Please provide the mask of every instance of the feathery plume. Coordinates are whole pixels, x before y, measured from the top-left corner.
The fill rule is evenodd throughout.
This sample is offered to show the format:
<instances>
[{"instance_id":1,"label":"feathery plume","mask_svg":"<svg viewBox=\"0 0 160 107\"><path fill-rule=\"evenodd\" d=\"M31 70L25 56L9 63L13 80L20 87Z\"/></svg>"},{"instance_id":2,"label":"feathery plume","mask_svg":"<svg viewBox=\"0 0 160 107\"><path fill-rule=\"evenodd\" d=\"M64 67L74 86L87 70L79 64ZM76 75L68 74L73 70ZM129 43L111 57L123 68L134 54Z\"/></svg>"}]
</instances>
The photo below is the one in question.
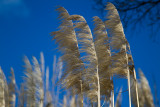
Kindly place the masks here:
<instances>
[{"instance_id":1,"label":"feathery plume","mask_svg":"<svg viewBox=\"0 0 160 107\"><path fill-rule=\"evenodd\" d=\"M77 15L73 15L68 19L72 19L70 20L74 21L75 26L74 26L79 45L80 45L80 53L85 55L82 58L83 62L85 62L85 65L87 69L87 71L85 75L86 79L86 81L89 81L89 84L93 84L91 85L90 86L90 90L88 91L88 95L92 98L90 99L95 99L96 97L94 96L97 96L98 107L100 107L100 82L99 75L98 64L98 60L96 52L95 47L93 40L92 34L90 29L86 21L83 16ZM90 76L87 76L88 75ZM94 76L91 76L92 75Z\"/></svg>"},{"instance_id":2,"label":"feathery plume","mask_svg":"<svg viewBox=\"0 0 160 107\"><path fill-rule=\"evenodd\" d=\"M47 67L46 70L46 91L49 91L49 67Z\"/></svg>"},{"instance_id":3,"label":"feathery plume","mask_svg":"<svg viewBox=\"0 0 160 107\"><path fill-rule=\"evenodd\" d=\"M108 11L106 19L105 24L108 29L108 31L110 38L110 43L112 50L114 53L112 51L112 71L115 76L120 76L118 77L126 78L127 76L128 80L129 94L129 107L131 107L131 101L130 84L130 74L132 74L132 73L129 69L129 65L128 67L129 62L129 58L127 53L128 51L127 49L128 43L125 37L125 35L123 29L122 23L121 23L119 15L116 8L115 7L112 3L108 3L106 7L107 13Z\"/></svg>"},{"instance_id":4,"label":"feathery plume","mask_svg":"<svg viewBox=\"0 0 160 107\"><path fill-rule=\"evenodd\" d=\"M50 34L52 35L54 40L59 44L59 49L60 49L62 54L63 54L62 58L61 58L64 64L64 71L62 77L60 81L66 89L70 89L75 94L81 94L82 97L83 95L83 94L81 90L81 85L82 83L83 90L83 92L86 86L85 86L83 78L82 79L83 72L85 69L84 64L80 58L79 48L75 32L74 30L72 21L67 19L70 17L70 16L67 11L67 10L62 7L61 7L57 9L60 14L59 17L61 20L61 24L59 28L59 31L53 32ZM80 82L81 81L83 82Z\"/></svg>"},{"instance_id":5,"label":"feathery plume","mask_svg":"<svg viewBox=\"0 0 160 107\"><path fill-rule=\"evenodd\" d=\"M108 37L104 22L99 18L100 17L95 16L93 21L94 21L95 28L94 29L94 40L96 52L98 60L98 67L100 79L101 93L102 97L104 95L106 99L106 95L107 96L109 97L111 92L113 89L113 83L112 81L114 80L111 80L112 74L110 74L111 57L111 53L109 43Z\"/></svg>"},{"instance_id":6,"label":"feathery plume","mask_svg":"<svg viewBox=\"0 0 160 107\"><path fill-rule=\"evenodd\" d=\"M154 107L153 98L152 94L151 93L150 87L148 81L141 70L139 70L139 74L140 78L137 84L138 84L138 91L139 97L138 95L139 101L139 107L146 107L144 106L149 107ZM133 93L132 96L132 101L135 106L137 106L135 92L136 91L134 87L131 92Z\"/></svg>"},{"instance_id":7,"label":"feathery plume","mask_svg":"<svg viewBox=\"0 0 160 107\"><path fill-rule=\"evenodd\" d=\"M141 70L139 70L140 80L141 86L143 93L145 101L145 106L150 107L154 107L153 98L150 87L148 81Z\"/></svg>"},{"instance_id":8,"label":"feathery plume","mask_svg":"<svg viewBox=\"0 0 160 107\"><path fill-rule=\"evenodd\" d=\"M128 68L128 57L126 51L127 53L127 43L128 43L125 37L123 30L122 23L121 23L119 15L116 8L115 7L112 3L108 3L106 7L107 12L108 12L105 23L106 27L108 30L109 38L110 42L110 46L112 50L112 60L113 74L117 75L121 77L127 77L128 70L127 66Z\"/></svg>"},{"instance_id":9,"label":"feathery plume","mask_svg":"<svg viewBox=\"0 0 160 107\"><path fill-rule=\"evenodd\" d=\"M39 107L43 107L44 103L43 105L44 101L44 89L43 85L44 87L43 80L43 74L41 73L43 73L41 68L39 64L37 59L34 57L33 58L33 68L35 75L34 73L35 77L36 87L36 91L38 102Z\"/></svg>"},{"instance_id":10,"label":"feathery plume","mask_svg":"<svg viewBox=\"0 0 160 107\"><path fill-rule=\"evenodd\" d=\"M54 54L53 63L53 70L52 83L53 86L51 87L54 87L56 83L56 77L57 69L56 71L57 65L56 67L57 63L57 59L55 55ZM54 90L54 89L53 88L53 90Z\"/></svg>"},{"instance_id":11,"label":"feathery plume","mask_svg":"<svg viewBox=\"0 0 160 107\"><path fill-rule=\"evenodd\" d=\"M46 103L46 107L52 107L53 106L52 103L52 96L49 90L49 67L47 67L46 70L46 101L47 99ZM53 75L54 75L54 74L53 73ZM54 97L55 97L55 96L54 95Z\"/></svg>"},{"instance_id":12,"label":"feathery plume","mask_svg":"<svg viewBox=\"0 0 160 107\"><path fill-rule=\"evenodd\" d=\"M2 70L0 66L0 105L1 107L5 107L5 90L4 92L5 88L4 75Z\"/></svg>"},{"instance_id":13,"label":"feathery plume","mask_svg":"<svg viewBox=\"0 0 160 107\"><path fill-rule=\"evenodd\" d=\"M57 65L57 69L58 73L57 71L57 77L58 81L61 79L63 67L63 63L61 58L59 58L58 61ZM58 104L60 91L60 86L57 86L56 94L56 98L55 101L56 99L56 104Z\"/></svg>"},{"instance_id":14,"label":"feathery plume","mask_svg":"<svg viewBox=\"0 0 160 107\"><path fill-rule=\"evenodd\" d=\"M16 84L14 72L13 68L11 68L11 74L10 81L8 85L9 89L9 107L15 107L16 100L16 96L15 92Z\"/></svg>"},{"instance_id":15,"label":"feathery plume","mask_svg":"<svg viewBox=\"0 0 160 107\"><path fill-rule=\"evenodd\" d=\"M25 70L26 72L25 73L26 77L24 77L25 83L25 87L27 98L27 106L31 107L35 107L37 103L36 98L36 82L35 75L33 71L32 66L28 58L26 57L24 58L25 66Z\"/></svg>"},{"instance_id":16,"label":"feathery plume","mask_svg":"<svg viewBox=\"0 0 160 107\"><path fill-rule=\"evenodd\" d=\"M40 64L42 75L42 80L43 78L44 79L45 67L45 62L43 52L40 52ZM43 81L44 81L44 80L43 80Z\"/></svg>"}]
</instances>

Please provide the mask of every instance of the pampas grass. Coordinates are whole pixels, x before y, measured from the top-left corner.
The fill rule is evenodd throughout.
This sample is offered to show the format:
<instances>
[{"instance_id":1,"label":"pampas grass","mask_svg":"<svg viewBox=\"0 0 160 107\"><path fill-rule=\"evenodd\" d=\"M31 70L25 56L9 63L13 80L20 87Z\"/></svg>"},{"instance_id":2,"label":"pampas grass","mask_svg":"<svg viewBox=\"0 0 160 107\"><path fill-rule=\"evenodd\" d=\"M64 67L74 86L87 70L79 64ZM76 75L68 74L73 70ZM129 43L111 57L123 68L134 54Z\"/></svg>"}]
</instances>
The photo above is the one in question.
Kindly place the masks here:
<instances>
[{"instance_id":1,"label":"pampas grass","mask_svg":"<svg viewBox=\"0 0 160 107\"><path fill-rule=\"evenodd\" d=\"M63 55L62 58L61 58L64 64L64 71L62 77L60 81L63 85L62 86L73 91L71 92L74 94L80 94L82 99L82 104L83 102L83 96L82 87L84 92L86 86L83 81L84 81L82 77L83 73L81 72L85 71L85 68L83 63L81 59L80 58L79 46L78 45L76 36L75 32L73 28L73 22L67 18L70 18L70 16L67 11L67 10L62 7L61 7L56 10L60 13L59 16L60 20L61 18L61 24L59 28L59 31L52 32L51 35L52 35L54 40L59 44L59 48L61 51ZM67 36L62 36L65 35Z\"/></svg>"},{"instance_id":2,"label":"pampas grass","mask_svg":"<svg viewBox=\"0 0 160 107\"><path fill-rule=\"evenodd\" d=\"M153 98L153 96L152 96L150 87L148 81L141 70L139 70L140 80L141 85L140 85L144 95L145 103L146 105L144 106L153 107L154 107Z\"/></svg>"},{"instance_id":3,"label":"pampas grass","mask_svg":"<svg viewBox=\"0 0 160 107\"><path fill-rule=\"evenodd\" d=\"M129 64L127 50L127 43L128 43L125 37L125 36L120 18L116 8L115 7L112 3L108 3L106 7L107 13L108 11L106 18L105 24L108 29L108 32L110 36L110 44L112 48L113 52L112 57L112 62L113 60L112 65L113 69L112 70L114 75L118 75L118 76L123 78L127 77L128 79L129 96L129 107L131 107L131 101L130 84L130 72L128 64Z\"/></svg>"},{"instance_id":4,"label":"pampas grass","mask_svg":"<svg viewBox=\"0 0 160 107\"><path fill-rule=\"evenodd\" d=\"M17 90L16 85L14 73L12 68L11 71L10 82L7 84L4 73L3 72L1 68L0 70L1 70L0 74L1 80L3 79L4 84L3 91L0 91L1 93L1 97L0 101L4 103L0 103L2 107L17 107L15 106L22 107L34 107L32 106L39 107L57 107L61 106L66 107L82 107L81 99L83 99L78 95L74 95L67 90L65 92L68 94L63 95L63 99L59 98L58 98L61 91L58 89L56 85L51 85L55 87L55 89L59 90L54 92L55 93L53 96L51 91L50 84L52 84L52 81L50 81L49 77L50 72L49 67L47 67L44 73L45 80L46 82L43 81L45 88L40 88L42 81L41 81L40 77L44 77L42 76L37 74L38 71L41 75L41 67L39 66L34 66L38 64L38 61L34 56L31 64L29 60L26 56L25 59L25 72L24 83L22 83L20 90ZM142 71L139 71L139 73L140 79L137 80L138 84L139 96L140 107L154 107L153 98L148 82ZM113 107L115 104L115 107L123 107L123 105L121 105L122 100L121 95L123 95L122 90L121 88L114 104L114 100L112 98L111 100L110 107ZM93 102L86 102L86 98L85 97L83 104L84 107L89 107L92 105L93 107L97 107L98 105L97 103ZM133 86L131 92L135 93L133 94L132 95L132 100L133 104L137 107L136 95L135 94L136 90ZM57 67L59 68L57 70L63 73L62 69L62 62L60 59L56 64L52 64ZM55 73L51 75L57 75L51 80L59 81L61 76L61 73L57 73L53 72ZM101 92L101 101L108 101L107 99L103 100L103 95ZM107 103L104 102L101 106L107 106ZM10 94L5 94L5 90L7 93L6 89L10 90L7 92ZM130 80L134 82L134 77ZM41 90L42 89L44 89L44 95ZM30 98L35 98L31 100L27 99ZM107 95L111 95L111 90L110 93ZM18 97L16 93L16 92L18 92ZM16 99L18 103L16 104ZM36 74L38 77L37 79ZM43 98L43 100L40 99ZM10 88L5 88L8 87ZM8 104L5 103L7 102Z\"/></svg>"},{"instance_id":5,"label":"pampas grass","mask_svg":"<svg viewBox=\"0 0 160 107\"><path fill-rule=\"evenodd\" d=\"M36 77L33 71L32 65L31 64L28 58L26 56L24 60L25 64L25 72L26 70L25 75L27 76L24 77L25 85L26 94L27 96L26 95L27 99L27 104L26 102L27 106L34 107L37 105L36 92Z\"/></svg>"},{"instance_id":6,"label":"pampas grass","mask_svg":"<svg viewBox=\"0 0 160 107\"><path fill-rule=\"evenodd\" d=\"M53 62L53 66L52 73L50 67L46 66L44 56L42 52L40 54L40 60L33 56L31 60L26 57L24 59L24 72L23 81L21 85L19 90L17 86L13 68L11 68L11 73L10 80L8 83L5 76L0 66L0 107L16 107L14 106L23 107L102 107L121 107L122 97L123 92L121 88L118 94L114 92L115 84L114 79L128 79L129 105L131 107L131 100L135 107L154 107L153 98L149 84L147 80L142 71L139 71L140 80L139 78L137 81L133 58L131 53L130 46L126 38L124 33L122 24L116 7L112 4L108 3L106 7L107 14L104 21L97 16L93 17L94 28L93 33L86 21L84 17L80 15L70 15L66 9L62 7L56 8L59 13L60 24L57 31L52 32L51 35L53 39L58 46L57 48L60 53L60 57L54 56ZM131 89L130 83L134 83ZM116 94L117 96L116 101L114 101Z\"/></svg>"},{"instance_id":7,"label":"pampas grass","mask_svg":"<svg viewBox=\"0 0 160 107\"><path fill-rule=\"evenodd\" d=\"M139 75L140 77L137 82L138 86L138 91L139 89L138 93L139 95L138 99L139 97L139 107L154 107L153 98L150 87L148 81L141 70L139 68ZM133 101L132 101L135 106L137 106L135 92L135 88L133 88L132 91L133 95L132 96Z\"/></svg>"},{"instance_id":8,"label":"pampas grass","mask_svg":"<svg viewBox=\"0 0 160 107\"><path fill-rule=\"evenodd\" d=\"M0 105L1 107L5 107L5 81L4 78L5 80L3 72L0 66L0 85L1 83L0 88Z\"/></svg>"},{"instance_id":9,"label":"pampas grass","mask_svg":"<svg viewBox=\"0 0 160 107\"><path fill-rule=\"evenodd\" d=\"M8 84L8 87L9 91L8 89L9 93L9 107L15 107L16 97L16 90L15 92L16 88L16 82L13 68L11 68L11 72L10 81Z\"/></svg>"}]
</instances>

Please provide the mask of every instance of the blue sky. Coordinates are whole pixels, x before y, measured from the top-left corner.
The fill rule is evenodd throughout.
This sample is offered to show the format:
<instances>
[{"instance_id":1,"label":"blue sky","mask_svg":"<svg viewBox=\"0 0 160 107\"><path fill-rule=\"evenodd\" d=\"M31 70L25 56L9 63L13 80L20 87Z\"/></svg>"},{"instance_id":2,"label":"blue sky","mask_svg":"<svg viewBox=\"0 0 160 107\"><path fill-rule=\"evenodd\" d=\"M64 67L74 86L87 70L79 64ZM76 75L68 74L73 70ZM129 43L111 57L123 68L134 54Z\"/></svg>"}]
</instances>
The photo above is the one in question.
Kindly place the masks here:
<instances>
[{"instance_id":1,"label":"blue sky","mask_svg":"<svg viewBox=\"0 0 160 107\"><path fill-rule=\"evenodd\" d=\"M93 26L92 16L101 16L98 12L92 9L92 4L91 0L34 0L0 0L0 65L4 71L7 77L10 71L10 67L14 68L17 79L18 85L22 81L21 78L23 75L23 69L24 71L23 64L24 66L23 59L24 55L28 56L30 59L33 55L39 58L41 50L44 53L46 65L52 66L53 55L57 54L54 43L51 40L49 33L56 30L59 25L59 20L57 19L58 15L56 11L55 12L56 6L62 6L66 8L70 14L79 14L85 17L92 30ZM144 29L139 26L137 27L142 29L141 32L136 32L135 29L132 29L125 31L126 37L130 44L136 68L136 69L141 68L149 81L149 85L150 84L152 88L153 86L152 74L154 74L155 79L157 83L157 88L160 89L160 85L158 84L160 80L159 76L160 74L160 45L152 41L147 35L150 31L149 27ZM160 99L160 92L158 92L158 96ZM123 103L128 98L124 98ZM152 91L153 93L153 87Z\"/></svg>"}]
</instances>

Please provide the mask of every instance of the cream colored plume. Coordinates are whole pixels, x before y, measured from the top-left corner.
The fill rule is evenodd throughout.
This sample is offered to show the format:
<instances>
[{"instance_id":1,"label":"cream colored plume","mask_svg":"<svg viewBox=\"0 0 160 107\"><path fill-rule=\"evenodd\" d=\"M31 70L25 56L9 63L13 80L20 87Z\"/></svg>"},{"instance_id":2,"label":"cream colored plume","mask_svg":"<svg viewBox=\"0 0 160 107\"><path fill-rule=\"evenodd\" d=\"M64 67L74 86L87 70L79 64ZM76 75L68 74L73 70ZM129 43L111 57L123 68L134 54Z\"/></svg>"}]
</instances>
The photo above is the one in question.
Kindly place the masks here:
<instances>
[{"instance_id":1,"label":"cream colored plume","mask_svg":"<svg viewBox=\"0 0 160 107\"><path fill-rule=\"evenodd\" d=\"M98 66L100 81L101 91L101 95L107 97L109 97L111 92L113 89L113 83L111 79L112 75L111 70L110 64L111 66L111 54L109 42L107 33L106 28L104 23L99 17L95 16L93 22L94 20L94 27L95 25L94 32L94 40L96 52L98 60Z\"/></svg>"},{"instance_id":2,"label":"cream colored plume","mask_svg":"<svg viewBox=\"0 0 160 107\"><path fill-rule=\"evenodd\" d=\"M43 68L44 63L43 65L40 65L37 59L35 58L37 57L33 57L33 61L32 59L33 65L33 69L35 77L36 87L36 93L38 101L38 107L43 107L44 103L44 90L43 75L43 70L40 68ZM41 60L43 64L44 61ZM42 58L43 53L41 56Z\"/></svg>"},{"instance_id":3,"label":"cream colored plume","mask_svg":"<svg viewBox=\"0 0 160 107\"><path fill-rule=\"evenodd\" d=\"M83 16L77 15L73 15L68 19L72 19L70 20L74 21L74 27L76 34L77 40L78 38L78 42L80 49L80 53L84 55L82 58L83 62L85 63L85 67L87 68L85 76L85 81L90 83L90 90L88 92L88 96L93 100L97 101L98 105L98 107L100 107L100 82L99 75L98 64L98 60L95 47L93 40L93 37L90 29L86 21Z\"/></svg>"},{"instance_id":4,"label":"cream colored plume","mask_svg":"<svg viewBox=\"0 0 160 107\"><path fill-rule=\"evenodd\" d=\"M112 72L116 75L122 77L127 77L128 69L127 67L128 63L127 46L127 42L128 43L125 37L125 35L123 29L122 23L121 23L119 15L116 8L115 7L112 3L108 3L106 7L107 13L105 24L108 31L110 43L110 45L112 52L112 67L114 68Z\"/></svg>"},{"instance_id":5,"label":"cream colored plume","mask_svg":"<svg viewBox=\"0 0 160 107\"><path fill-rule=\"evenodd\" d=\"M132 73L133 69L130 70L130 64L129 57L132 55L128 55L129 47L128 41L126 40L122 25L118 12L116 8L112 3L108 3L106 7L107 13L105 24L107 28L110 39L110 44L112 52L112 72L115 76L124 78L128 78L129 95L129 107L131 107L131 101L130 84L130 75L134 74ZM134 65L132 64L131 65L134 69Z\"/></svg>"},{"instance_id":6,"label":"cream colored plume","mask_svg":"<svg viewBox=\"0 0 160 107\"><path fill-rule=\"evenodd\" d=\"M11 72L10 81L8 85L9 89L8 87L9 91L9 107L15 107L16 101L16 84L14 72L13 68L11 68Z\"/></svg>"},{"instance_id":7,"label":"cream colored plume","mask_svg":"<svg viewBox=\"0 0 160 107\"><path fill-rule=\"evenodd\" d=\"M25 66L25 73L26 77L24 77L25 83L24 87L25 85L25 87L27 99L26 103L28 107L36 107L37 103L36 98L36 82L35 75L33 71L32 66L28 58L26 57L24 58Z\"/></svg>"},{"instance_id":8,"label":"cream colored plume","mask_svg":"<svg viewBox=\"0 0 160 107\"><path fill-rule=\"evenodd\" d=\"M2 70L0 66L0 107L5 107L5 84L4 75Z\"/></svg>"},{"instance_id":9,"label":"cream colored plume","mask_svg":"<svg viewBox=\"0 0 160 107\"><path fill-rule=\"evenodd\" d=\"M24 77L25 83L25 87L27 99L27 106L36 107L36 106L41 107L45 106L44 105L44 88L43 77L43 73L41 68L42 68L37 59L35 58L37 57L33 57L32 63L34 64L32 65L27 57L26 56L24 60L25 64L25 73L26 77ZM41 56L42 58L42 55Z\"/></svg>"},{"instance_id":10,"label":"cream colored plume","mask_svg":"<svg viewBox=\"0 0 160 107\"><path fill-rule=\"evenodd\" d=\"M57 9L60 14L59 17L61 20L61 25L59 26L59 30L51 33L52 37L53 35L53 40L56 40L54 41L60 45L58 46L62 54L62 58L61 56L62 61L64 64L63 69L64 71L62 77L60 81L66 89L68 89L72 90L72 93L75 94L80 94L82 97L83 99L83 93L87 88L86 88L87 86L82 78L85 70L84 64L80 58L80 55L79 48L75 32L74 30L72 21L68 19L70 16L67 11L67 10L62 7L61 7ZM83 88L83 91L82 90Z\"/></svg>"},{"instance_id":11,"label":"cream colored plume","mask_svg":"<svg viewBox=\"0 0 160 107\"><path fill-rule=\"evenodd\" d=\"M148 81L141 70L139 70L140 80L140 84L143 94L145 101L145 106L150 107L154 107L153 98L150 87Z\"/></svg>"}]
</instances>

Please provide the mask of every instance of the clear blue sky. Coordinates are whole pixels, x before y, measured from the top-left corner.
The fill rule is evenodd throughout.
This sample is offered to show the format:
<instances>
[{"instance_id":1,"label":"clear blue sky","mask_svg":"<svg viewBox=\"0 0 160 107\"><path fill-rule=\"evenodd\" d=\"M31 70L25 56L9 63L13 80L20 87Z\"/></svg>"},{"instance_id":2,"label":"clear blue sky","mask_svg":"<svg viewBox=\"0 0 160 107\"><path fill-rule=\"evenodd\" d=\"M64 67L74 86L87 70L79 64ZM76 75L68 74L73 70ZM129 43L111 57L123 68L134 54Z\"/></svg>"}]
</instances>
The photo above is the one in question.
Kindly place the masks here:
<instances>
[{"instance_id":1,"label":"clear blue sky","mask_svg":"<svg viewBox=\"0 0 160 107\"><path fill-rule=\"evenodd\" d=\"M51 40L49 33L56 30L59 25L59 20L57 19L58 15L56 11L55 12L56 6L62 6L66 8L70 14L79 14L85 17L87 21L91 28L93 28L93 24L92 17L95 16L101 16L98 12L92 9L92 4L91 0L34 0L0 0L0 65L4 71L7 77L10 71L10 67L14 67L16 77L18 84L22 81L21 77L23 76L23 70L24 70L23 66L24 64L22 59L24 55L28 56L30 59L33 55L39 58L40 51L44 52L45 59L46 64L51 66L53 59L53 55L57 54L54 44ZM142 29L140 33L135 31L134 29L129 30L125 33L128 40L130 44L136 68L136 69L141 68L149 81L152 88L153 86L152 73L154 74L157 84L157 88L160 89L159 80L160 82L160 45L152 42L147 35L151 30L146 28L147 29ZM122 102L125 104L125 100L129 98L124 98ZM160 99L160 92L158 89L158 96ZM153 92L153 87L151 91ZM140 27L142 26L137 26Z\"/></svg>"}]
</instances>

